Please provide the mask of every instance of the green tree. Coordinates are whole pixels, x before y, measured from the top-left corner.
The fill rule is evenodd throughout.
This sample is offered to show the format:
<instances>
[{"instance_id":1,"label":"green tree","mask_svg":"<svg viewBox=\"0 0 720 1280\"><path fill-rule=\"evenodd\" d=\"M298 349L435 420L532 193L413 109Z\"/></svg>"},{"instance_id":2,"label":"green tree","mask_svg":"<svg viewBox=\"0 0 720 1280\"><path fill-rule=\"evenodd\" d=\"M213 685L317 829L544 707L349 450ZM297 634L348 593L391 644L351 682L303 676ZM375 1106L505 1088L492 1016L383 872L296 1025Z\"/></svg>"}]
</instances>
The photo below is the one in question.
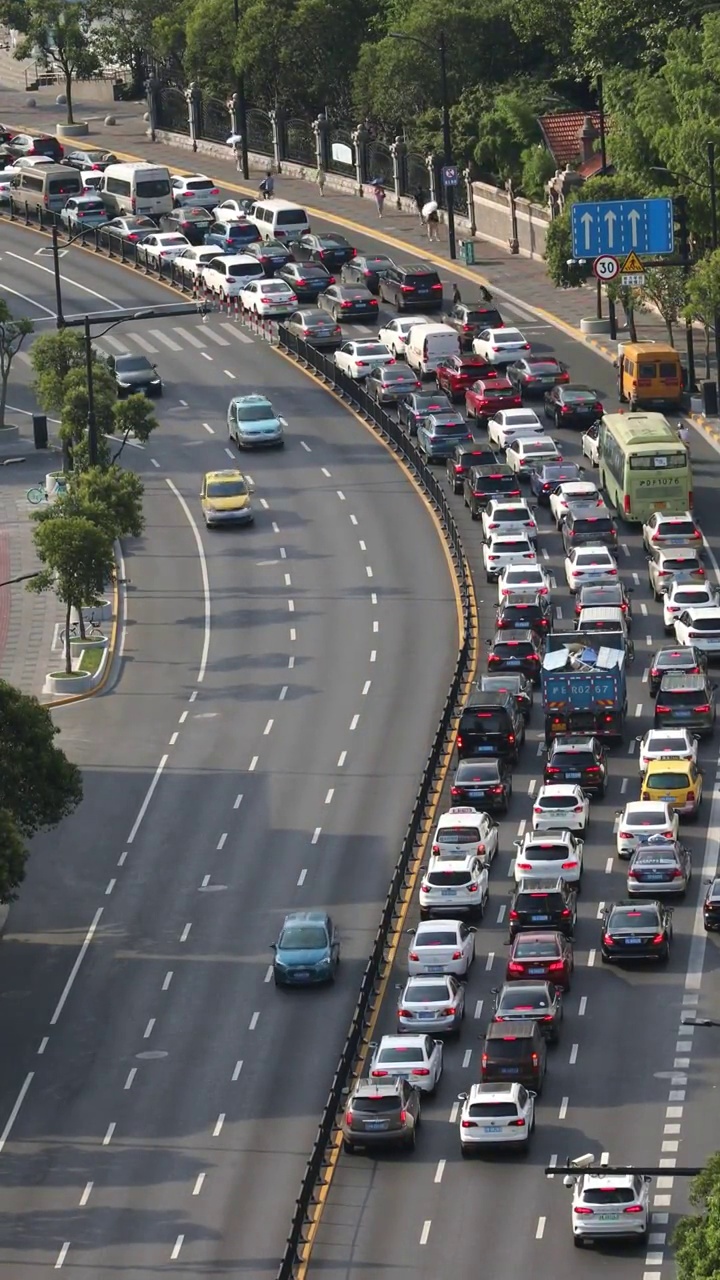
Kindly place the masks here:
<instances>
[{"instance_id":1,"label":"green tree","mask_svg":"<svg viewBox=\"0 0 720 1280\"><path fill-rule=\"evenodd\" d=\"M113 409L113 433L123 436L120 446L112 458L113 463L117 462L131 434L141 443L146 443L152 432L159 425L154 408L147 397L142 394L132 394L121 400L117 400Z\"/></svg>"},{"instance_id":2,"label":"green tree","mask_svg":"<svg viewBox=\"0 0 720 1280\"><path fill-rule=\"evenodd\" d=\"M690 321L700 321L703 325L705 341L705 378L709 379L711 375L710 358L710 340L716 321L716 317L720 316L720 250L716 250L703 258L695 265L689 278L687 290L687 300L684 314Z\"/></svg>"},{"instance_id":3,"label":"green tree","mask_svg":"<svg viewBox=\"0 0 720 1280\"><path fill-rule=\"evenodd\" d=\"M79 0L69 4L64 0L0 0L0 23L21 33L22 37L14 51L17 59L38 58L49 66L58 68L63 76L66 99L67 123L74 123L72 99L73 82L77 79L90 78L101 68L93 43L94 4Z\"/></svg>"},{"instance_id":4,"label":"green tree","mask_svg":"<svg viewBox=\"0 0 720 1280\"><path fill-rule=\"evenodd\" d=\"M65 606L65 669L68 674L72 672L70 641L70 633L72 609L76 609L80 622L82 635L82 608L98 599L114 572L113 539L106 529L99 526L85 516L72 515L61 519L51 519L37 523L33 537L38 558L45 567L37 577L27 584L29 591L40 592L53 589Z\"/></svg>"},{"instance_id":5,"label":"green tree","mask_svg":"<svg viewBox=\"0 0 720 1280\"><path fill-rule=\"evenodd\" d=\"M69 516L82 516L107 533L112 540L128 536L140 537L144 528L142 501L144 489L141 479L135 472L126 471L115 465L105 468L98 466L70 474L66 491L51 504L44 504L33 513L34 519L40 523L50 520L64 519Z\"/></svg>"},{"instance_id":6,"label":"green tree","mask_svg":"<svg viewBox=\"0 0 720 1280\"><path fill-rule=\"evenodd\" d=\"M669 267L665 268L648 268L645 272L645 283L641 288L634 290L637 305L640 310L648 311L654 308L659 312L665 324L670 345L674 345L674 328L683 312L687 302L687 291L685 273L681 267Z\"/></svg>"},{"instance_id":7,"label":"green tree","mask_svg":"<svg viewBox=\"0 0 720 1280\"><path fill-rule=\"evenodd\" d=\"M103 66L129 67L132 72L132 88L138 95L142 93L146 67L150 61L163 62L170 74L170 83L183 82L182 56L185 48L184 26L191 8L191 0L96 0L99 20L93 34L93 46Z\"/></svg>"},{"instance_id":8,"label":"green tree","mask_svg":"<svg viewBox=\"0 0 720 1280\"><path fill-rule=\"evenodd\" d=\"M632 68L660 63L672 31L690 22L697 22L702 9L702 0L688 0L679 4L674 0L646 0L641 9L634 0L574 0L571 41L577 69L585 73L611 68Z\"/></svg>"},{"instance_id":9,"label":"green tree","mask_svg":"<svg viewBox=\"0 0 720 1280\"><path fill-rule=\"evenodd\" d=\"M710 1157L704 1170L692 1182L689 1197L692 1207L700 1212L696 1215L688 1215L680 1220L675 1230L673 1239L678 1280L715 1280L720 1273L720 1153L716 1153Z\"/></svg>"},{"instance_id":10,"label":"green tree","mask_svg":"<svg viewBox=\"0 0 720 1280\"><path fill-rule=\"evenodd\" d=\"M4 681L0 681L0 901L7 903L17 896L16 891L24 877L27 854L24 841L38 831L55 826L75 809L82 798L82 778L78 767L70 762L54 741L58 733L48 710L33 697L29 697Z\"/></svg>"},{"instance_id":11,"label":"green tree","mask_svg":"<svg viewBox=\"0 0 720 1280\"><path fill-rule=\"evenodd\" d=\"M72 369L85 369L85 351L83 335L76 329L65 328L56 331L43 333L36 339L31 352L31 362L35 376L34 389L38 402L45 411L56 414L61 413L65 392L65 380Z\"/></svg>"},{"instance_id":12,"label":"green tree","mask_svg":"<svg viewBox=\"0 0 720 1280\"><path fill-rule=\"evenodd\" d=\"M13 361L28 335L35 329L31 320L24 318L14 320L4 299L0 299L0 427L5 427L5 417L9 379Z\"/></svg>"},{"instance_id":13,"label":"green tree","mask_svg":"<svg viewBox=\"0 0 720 1280\"><path fill-rule=\"evenodd\" d=\"M528 199L538 203L547 204L546 184L556 171L556 165L547 149L542 145L535 145L524 149L521 154L521 186L523 195Z\"/></svg>"},{"instance_id":14,"label":"green tree","mask_svg":"<svg viewBox=\"0 0 720 1280\"><path fill-rule=\"evenodd\" d=\"M84 336L75 329L62 329L39 336L32 348L31 361L35 375L34 388L38 402L45 410L60 416L60 437L70 446L75 468L88 466L87 424L88 406L86 361ZM106 463L110 456L104 436L113 434L116 422L115 413L118 406L115 381L104 358L93 351L93 381L95 412L98 429L98 448L100 459Z\"/></svg>"}]
</instances>

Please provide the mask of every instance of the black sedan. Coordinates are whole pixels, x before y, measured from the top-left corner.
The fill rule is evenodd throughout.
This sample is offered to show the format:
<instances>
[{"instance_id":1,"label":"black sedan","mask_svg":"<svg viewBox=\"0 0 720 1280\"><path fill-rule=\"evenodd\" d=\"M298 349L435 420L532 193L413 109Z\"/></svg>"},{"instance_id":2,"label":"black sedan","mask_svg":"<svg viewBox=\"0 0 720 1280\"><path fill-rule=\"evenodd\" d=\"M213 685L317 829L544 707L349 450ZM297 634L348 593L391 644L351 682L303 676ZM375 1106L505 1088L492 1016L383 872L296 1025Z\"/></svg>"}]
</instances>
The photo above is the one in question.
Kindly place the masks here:
<instances>
[{"instance_id":1,"label":"black sedan","mask_svg":"<svg viewBox=\"0 0 720 1280\"><path fill-rule=\"evenodd\" d=\"M251 256L261 263L267 276L271 276L293 260L292 252L288 245L280 241L274 240L262 240L244 247L243 253Z\"/></svg>"},{"instance_id":2,"label":"black sedan","mask_svg":"<svg viewBox=\"0 0 720 1280\"><path fill-rule=\"evenodd\" d=\"M703 922L705 932L720 930L720 877L715 877L708 885L703 904Z\"/></svg>"},{"instance_id":3,"label":"black sedan","mask_svg":"<svg viewBox=\"0 0 720 1280\"><path fill-rule=\"evenodd\" d=\"M111 164L118 163L118 159L113 153L99 150L76 150L65 153L62 164L84 171L103 171Z\"/></svg>"},{"instance_id":4,"label":"black sedan","mask_svg":"<svg viewBox=\"0 0 720 1280\"><path fill-rule=\"evenodd\" d=\"M494 989L494 1009L492 1021L525 1020L537 1022L543 1036L552 1043L557 1043L563 1016L562 992L551 982L540 980L538 981L513 981Z\"/></svg>"},{"instance_id":5,"label":"black sedan","mask_svg":"<svg viewBox=\"0 0 720 1280\"><path fill-rule=\"evenodd\" d=\"M318 349L326 348L335 349L342 345L344 339L340 327L324 312L318 308L309 308L293 312L285 322L286 327L290 332L303 339Z\"/></svg>"},{"instance_id":6,"label":"black sedan","mask_svg":"<svg viewBox=\"0 0 720 1280\"><path fill-rule=\"evenodd\" d=\"M340 275L343 284L362 284L373 294L378 294L380 278L396 267L392 259L382 254L375 255L358 255L343 264Z\"/></svg>"},{"instance_id":7,"label":"black sedan","mask_svg":"<svg viewBox=\"0 0 720 1280\"><path fill-rule=\"evenodd\" d=\"M455 453L446 461L446 473L449 486L455 494L463 493L464 478L474 466L490 465L498 461L492 449L486 445L471 443L456 446Z\"/></svg>"},{"instance_id":8,"label":"black sedan","mask_svg":"<svg viewBox=\"0 0 720 1280\"><path fill-rule=\"evenodd\" d=\"M569 383L569 373L566 365L554 357L528 357L519 360L507 367L506 374L512 384L520 390L524 399L539 398L556 386Z\"/></svg>"},{"instance_id":9,"label":"black sedan","mask_svg":"<svg viewBox=\"0 0 720 1280\"><path fill-rule=\"evenodd\" d=\"M421 385L412 369L402 363L388 366L380 366L371 370L365 381L365 388L369 396L381 405L398 403L402 398L415 392Z\"/></svg>"},{"instance_id":10,"label":"black sedan","mask_svg":"<svg viewBox=\"0 0 720 1280\"><path fill-rule=\"evenodd\" d=\"M702 652L691 646L676 647L672 648L664 648L655 652L649 670L649 688L651 696L657 696L662 682L663 676L667 674L699 674L707 671L707 658Z\"/></svg>"},{"instance_id":11,"label":"black sedan","mask_svg":"<svg viewBox=\"0 0 720 1280\"><path fill-rule=\"evenodd\" d=\"M603 415L604 407L596 391L586 386L577 384L556 385L544 394L544 412L546 417L554 422L556 428L571 427L585 430Z\"/></svg>"},{"instance_id":12,"label":"black sedan","mask_svg":"<svg viewBox=\"0 0 720 1280\"><path fill-rule=\"evenodd\" d=\"M540 683L540 673L542 661L542 651L541 642L535 633L527 629L511 632L501 630L497 631L490 645L487 658L488 670L495 673L503 671L519 671L536 684Z\"/></svg>"},{"instance_id":13,"label":"black sedan","mask_svg":"<svg viewBox=\"0 0 720 1280\"><path fill-rule=\"evenodd\" d=\"M356 250L344 236L334 233L319 235L312 233L307 233L289 243L295 260L300 263L312 262L321 264L331 271L339 270L343 264L355 257Z\"/></svg>"},{"instance_id":14,"label":"black sedan","mask_svg":"<svg viewBox=\"0 0 720 1280\"><path fill-rule=\"evenodd\" d=\"M287 263L275 272L276 277L283 280L292 288L299 300L315 302L318 298L327 288L335 283L335 278L322 264L306 263L300 263L293 261Z\"/></svg>"},{"instance_id":15,"label":"black sedan","mask_svg":"<svg viewBox=\"0 0 720 1280\"><path fill-rule=\"evenodd\" d=\"M186 206L175 210L170 214L161 216L159 220L160 230L184 235L191 245L203 245L205 241L205 236L212 224L212 218L205 208Z\"/></svg>"},{"instance_id":16,"label":"black sedan","mask_svg":"<svg viewBox=\"0 0 720 1280\"><path fill-rule=\"evenodd\" d=\"M520 711L526 721L530 718L533 704L533 689L532 682L521 673L504 673L496 675L488 674L482 675L477 683L478 692L491 692L508 693L513 696Z\"/></svg>"},{"instance_id":17,"label":"black sedan","mask_svg":"<svg viewBox=\"0 0 720 1280\"><path fill-rule=\"evenodd\" d=\"M514 593L505 599L497 610L496 625L498 631L531 630L536 636L543 638L552 628L553 611L549 595L542 595L533 591Z\"/></svg>"},{"instance_id":18,"label":"black sedan","mask_svg":"<svg viewBox=\"0 0 720 1280\"><path fill-rule=\"evenodd\" d=\"M149 235L157 232L158 228L151 218L144 216L134 216L132 217L117 217L100 226L98 232L100 243L112 247L119 248L122 241L128 244L140 243Z\"/></svg>"},{"instance_id":19,"label":"black sedan","mask_svg":"<svg viewBox=\"0 0 720 1280\"><path fill-rule=\"evenodd\" d=\"M144 356L128 355L108 357L108 365L114 375L119 397L123 398L134 393L143 393L154 396L162 396L163 390L162 381L155 366Z\"/></svg>"},{"instance_id":20,"label":"black sedan","mask_svg":"<svg viewBox=\"0 0 720 1280\"><path fill-rule=\"evenodd\" d=\"M458 765L451 788L452 805L466 805L489 812L507 812L512 794L512 777L507 764L503 761L496 759L476 760L464 759Z\"/></svg>"},{"instance_id":21,"label":"black sedan","mask_svg":"<svg viewBox=\"0 0 720 1280\"><path fill-rule=\"evenodd\" d=\"M627 901L607 906L601 918L601 959L604 964L616 961L632 961L654 959L665 964L669 959L673 931L671 910L659 901L638 903Z\"/></svg>"},{"instance_id":22,"label":"black sedan","mask_svg":"<svg viewBox=\"0 0 720 1280\"><path fill-rule=\"evenodd\" d=\"M412 437L416 436L418 425L428 416L435 413L452 412L452 406L448 397L441 393L435 392L420 392L411 395L398 406L398 421L408 429L408 433Z\"/></svg>"},{"instance_id":23,"label":"black sedan","mask_svg":"<svg viewBox=\"0 0 720 1280\"><path fill-rule=\"evenodd\" d=\"M336 322L347 321L354 321L358 319L376 319L378 314L378 300L363 286L350 286L334 284L328 287L318 300L318 306L331 314Z\"/></svg>"}]
</instances>

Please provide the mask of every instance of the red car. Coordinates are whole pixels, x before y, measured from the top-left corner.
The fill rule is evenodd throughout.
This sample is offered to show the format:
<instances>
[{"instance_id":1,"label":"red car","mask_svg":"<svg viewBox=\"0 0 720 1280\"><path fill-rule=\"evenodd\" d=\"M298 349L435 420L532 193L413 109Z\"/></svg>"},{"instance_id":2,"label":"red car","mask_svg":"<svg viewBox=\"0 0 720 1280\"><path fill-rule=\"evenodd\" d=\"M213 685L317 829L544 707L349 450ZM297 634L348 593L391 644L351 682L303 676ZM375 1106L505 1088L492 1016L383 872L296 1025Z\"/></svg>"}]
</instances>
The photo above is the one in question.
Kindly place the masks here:
<instances>
[{"instance_id":1,"label":"red car","mask_svg":"<svg viewBox=\"0 0 720 1280\"><path fill-rule=\"evenodd\" d=\"M571 987L571 977L574 967L574 958L572 944L562 933L554 931L519 932L512 943L506 969L506 982L534 979L551 981L559 988L567 992Z\"/></svg>"},{"instance_id":2,"label":"red car","mask_svg":"<svg viewBox=\"0 0 720 1280\"><path fill-rule=\"evenodd\" d=\"M508 408L521 408L523 404L521 392L506 378L502 376L487 374L465 391L466 417L477 419L484 427L489 417L496 412Z\"/></svg>"},{"instance_id":3,"label":"red car","mask_svg":"<svg viewBox=\"0 0 720 1280\"><path fill-rule=\"evenodd\" d=\"M451 356L444 360L436 369L436 381L438 389L444 391L452 400L461 399L469 388L478 378L489 375L490 369L486 361L472 356Z\"/></svg>"}]
</instances>

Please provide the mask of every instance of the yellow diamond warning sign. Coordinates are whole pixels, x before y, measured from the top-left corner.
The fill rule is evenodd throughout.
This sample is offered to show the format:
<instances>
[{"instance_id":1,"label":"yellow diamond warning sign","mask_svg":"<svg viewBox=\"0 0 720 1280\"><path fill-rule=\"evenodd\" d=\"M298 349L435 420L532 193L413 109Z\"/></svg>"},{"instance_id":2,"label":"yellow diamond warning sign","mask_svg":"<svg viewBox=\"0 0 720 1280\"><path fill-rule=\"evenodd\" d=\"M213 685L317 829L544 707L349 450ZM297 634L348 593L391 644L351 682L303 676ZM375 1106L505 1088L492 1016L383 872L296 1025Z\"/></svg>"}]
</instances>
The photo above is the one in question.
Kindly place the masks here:
<instances>
[{"instance_id":1,"label":"yellow diamond warning sign","mask_svg":"<svg viewBox=\"0 0 720 1280\"><path fill-rule=\"evenodd\" d=\"M644 270L643 264L635 252L631 252L621 264L620 269L620 274L642 274Z\"/></svg>"}]
</instances>

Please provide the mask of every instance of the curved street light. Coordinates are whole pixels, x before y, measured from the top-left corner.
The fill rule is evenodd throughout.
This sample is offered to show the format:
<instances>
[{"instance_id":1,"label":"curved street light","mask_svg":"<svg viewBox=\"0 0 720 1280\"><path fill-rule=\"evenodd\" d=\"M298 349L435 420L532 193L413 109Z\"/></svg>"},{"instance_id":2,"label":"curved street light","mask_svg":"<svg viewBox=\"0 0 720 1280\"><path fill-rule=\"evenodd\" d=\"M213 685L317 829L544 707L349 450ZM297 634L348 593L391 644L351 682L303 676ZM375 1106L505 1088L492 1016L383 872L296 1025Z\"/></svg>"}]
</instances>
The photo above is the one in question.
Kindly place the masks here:
<instances>
[{"instance_id":1,"label":"curved street light","mask_svg":"<svg viewBox=\"0 0 720 1280\"><path fill-rule=\"evenodd\" d=\"M441 30L437 45L420 37L400 32L389 32L390 38L401 41L416 43L439 58L441 86L444 168L452 166L452 156L446 58L445 33ZM449 253L451 260L456 260L456 247L454 209L454 187L445 185L447 208Z\"/></svg>"}]
</instances>

